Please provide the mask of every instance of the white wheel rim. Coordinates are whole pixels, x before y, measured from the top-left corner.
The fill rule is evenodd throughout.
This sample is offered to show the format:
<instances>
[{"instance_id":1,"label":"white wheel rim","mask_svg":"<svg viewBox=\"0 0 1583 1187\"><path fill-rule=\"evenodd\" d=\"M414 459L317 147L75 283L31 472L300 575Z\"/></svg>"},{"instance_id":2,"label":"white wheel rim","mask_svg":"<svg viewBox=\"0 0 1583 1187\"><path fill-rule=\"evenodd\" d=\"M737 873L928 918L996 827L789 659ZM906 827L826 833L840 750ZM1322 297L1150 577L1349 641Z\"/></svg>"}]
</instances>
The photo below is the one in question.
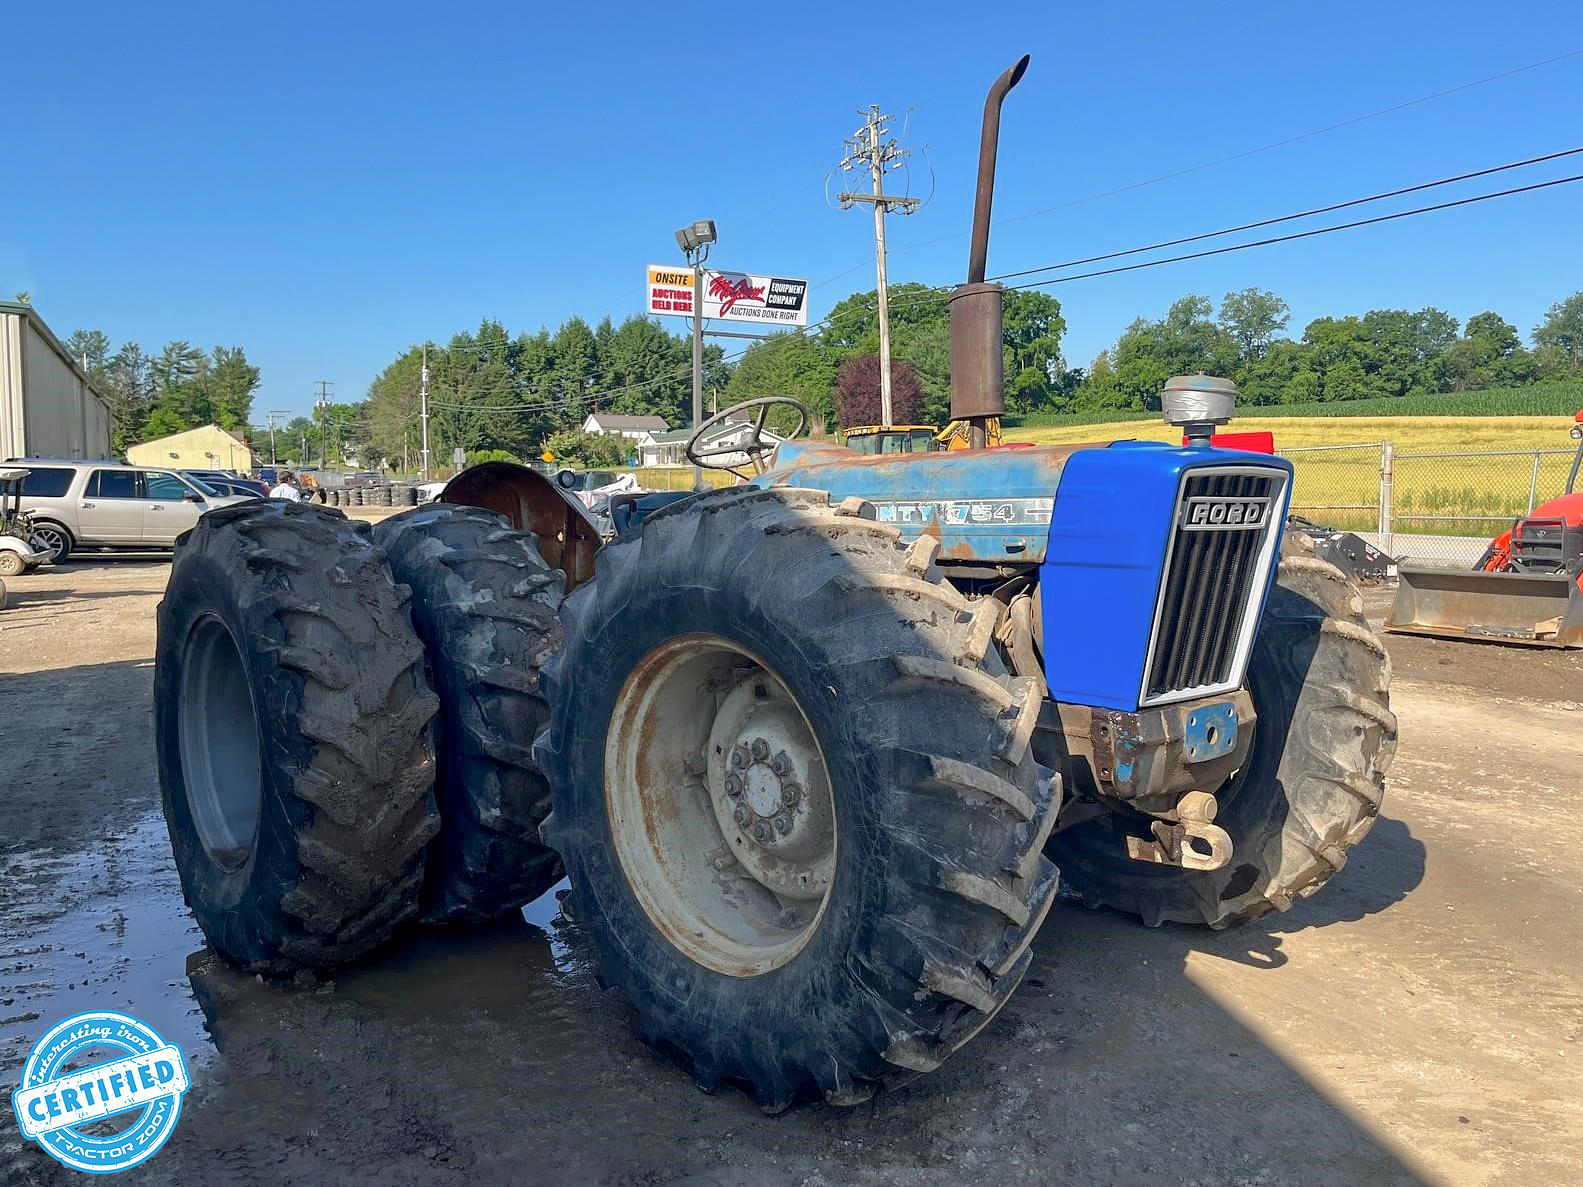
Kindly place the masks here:
<instances>
[{"instance_id":1,"label":"white wheel rim","mask_svg":"<svg viewBox=\"0 0 1583 1187\"><path fill-rule=\"evenodd\" d=\"M245 865L255 844L262 813L262 783L258 726L248 678L237 644L222 620L207 614L191 628L183 648L178 705L178 735L182 780L194 829L211 863L231 873Z\"/></svg>"},{"instance_id":2,"label":"white wheel rim","mask_svg":"<svg viewBox=\"0 0 1583 1187\"><path fill-rule=\"evenodd\" d=\"M606 801L619 867L652 924L691 960L725 976L751 977L782 966L803 949L817 930L828 904L837 844L834 806L825 759L806 715L779 676L759 656L717 635L693 634L670 641L645 656L625 682L613 713L605 747Z\"/></svg>"}]
</instances>

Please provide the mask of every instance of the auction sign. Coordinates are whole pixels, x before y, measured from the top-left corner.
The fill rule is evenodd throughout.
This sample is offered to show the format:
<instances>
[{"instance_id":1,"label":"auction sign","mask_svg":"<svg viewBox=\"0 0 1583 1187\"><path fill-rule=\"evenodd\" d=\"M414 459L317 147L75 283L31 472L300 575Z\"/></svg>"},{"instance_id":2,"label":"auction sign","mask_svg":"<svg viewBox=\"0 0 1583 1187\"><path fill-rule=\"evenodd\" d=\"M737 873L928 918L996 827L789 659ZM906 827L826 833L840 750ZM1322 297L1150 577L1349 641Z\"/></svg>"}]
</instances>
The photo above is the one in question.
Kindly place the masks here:
<instances>
[{"instance_id":1,"label":"auction sign","mask_svg":"<svg viewBox=\"0 0 1583 1187\"><path fill-rule=\"evenodd\" d=\"M800 328L807 326L807 280L704 269L702 278L703 292L702 314L704 318L752 322ZM693 269L686 266L651 265L647 267L646 312L652 315L692 317L693 313Z\"/></svg>"}]
</instances>

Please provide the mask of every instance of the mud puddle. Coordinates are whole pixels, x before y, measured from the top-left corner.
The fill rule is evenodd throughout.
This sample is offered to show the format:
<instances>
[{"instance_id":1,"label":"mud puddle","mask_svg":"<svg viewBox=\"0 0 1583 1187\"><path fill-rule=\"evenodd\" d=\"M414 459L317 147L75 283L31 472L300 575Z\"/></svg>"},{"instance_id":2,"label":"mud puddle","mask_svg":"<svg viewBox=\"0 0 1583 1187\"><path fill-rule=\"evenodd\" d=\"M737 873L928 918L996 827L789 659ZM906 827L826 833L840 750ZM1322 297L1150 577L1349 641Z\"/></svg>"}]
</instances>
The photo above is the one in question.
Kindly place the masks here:
<instances>
[{"instance_id":1,"label":"mud puddle","mask_svg":"<svg viewBox=\"0 0 1583 1187\"><path fill-rule=\"evenodd\" d=\"M146 814L122 834L107 834L83 852L24 851L0 857L0 1079L8 1079L22 1064L37 1038L59 1021L88 1010L119 1010L139 1018L181 1049L199 1067L212 1056L199 1008L190 992L185 971L185 958L203 939L186 911L161 814Z\"/></svg>"},{"instance_id":2,"label":"mud puddle","mask_svg":"<svg viewBox=\"0 0 1583 1187\"><path fill-rule=\"evenodd\" d=\"M64 1019L88 1010L119 1010L133 1015L182 1048L193 1068L209 1066L216 1051L211 1028L223 1042L227 1004L243 999L261 1002L295 993L234 971L210 951L185 906L162 815L150 812L122 835L105 835L83 852L25 851L0 857L0 1079L12 1078L41 1034ZM393 1018L446 1015L461 1000L485 1012L548 1009L564 980L592 981L558 912L562 884L523 909L523 917L480 928L414 929L383 954L318 987Z\"/></svg>"}]
</instances>

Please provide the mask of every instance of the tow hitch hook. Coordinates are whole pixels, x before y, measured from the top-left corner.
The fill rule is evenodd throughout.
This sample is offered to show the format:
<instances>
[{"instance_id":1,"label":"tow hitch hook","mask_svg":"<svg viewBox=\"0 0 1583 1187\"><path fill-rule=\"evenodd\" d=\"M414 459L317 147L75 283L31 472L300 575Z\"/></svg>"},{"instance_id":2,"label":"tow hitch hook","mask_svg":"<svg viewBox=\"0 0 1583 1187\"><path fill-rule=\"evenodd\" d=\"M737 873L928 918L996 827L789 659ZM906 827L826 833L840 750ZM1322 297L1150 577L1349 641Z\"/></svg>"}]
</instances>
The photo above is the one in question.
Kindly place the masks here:
<instances>
[{"instance_id":1,"label":"tow hitch hook","mask_svg":"<svg viewBox=\"0 0 1583 1187\"><path fill-rule=\"evenodd\" d=\"M1178 866L1185 869L1208 871L1220 869L1229 862L1234 847L1228 833L1213 823L1218 807L1215 796L1205 791L1189 791L1182 796L1176 807L1177 821L1156 820L1151 823L1152 841L1129 835L1125 838L1128 857L1139 861Z\"/></svg>"}]
</instances>

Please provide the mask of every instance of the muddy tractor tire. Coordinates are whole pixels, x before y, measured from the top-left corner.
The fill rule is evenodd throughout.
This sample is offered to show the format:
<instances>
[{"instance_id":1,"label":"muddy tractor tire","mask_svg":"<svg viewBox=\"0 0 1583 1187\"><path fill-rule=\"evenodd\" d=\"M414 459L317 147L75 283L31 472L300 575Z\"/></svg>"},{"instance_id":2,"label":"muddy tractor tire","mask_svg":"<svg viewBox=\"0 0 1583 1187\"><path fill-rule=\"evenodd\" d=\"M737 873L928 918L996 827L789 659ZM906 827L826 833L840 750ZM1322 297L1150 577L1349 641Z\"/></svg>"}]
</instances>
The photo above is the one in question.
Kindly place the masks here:
<instances>
[{"instance_id":1,"label":"muddy tractor tire","mask_svg":"<svg viewBox=\"0 0 1583 1187\"><path fill-rule=\"evenodd\" d=\"M407 610L408 590L393 581L366 528L329 509L280 501L256 501L211 511L179 540L165 597L159 606L155 685L156 744L164 811L186 900L213 949L243 970L278 975L337 967L377 947L417 913L427 846L440 825L434 801L433 719L439 702L423 671L423 652Z\"/></svg>"},{"instance_id":2,"label":"muddy tractor tire","mask_svg":"<svg viewBox=\"0 0 1583 1187\"><path fill-rule=\"evenodd\" d=\"M705 1090L734 1082L772 1112L808 1095L847 1105L937 1066L1001 1010L1030 963L1029 946L1056 892L1056 871L1041 853L1060 801L1058 777L1035 762L1028 747L1040 700L1032 681L1008 676L990 640L996 616L946 585L933 561L934 539L908 546L857 501L833 508L823 491L734 489L711 492L661 511L599 552L595 579L571 594L561 608L566 644L546 668L553 722L537 746L553 787L554 811L543 832L566 860L575 917L592 933L604 981L622 990L648 1043L681 1054Z\"/></svg>"},{"instance_id":3,"label":"muddy tractor tire","mask_svg":"<svg viewBox=\"0 0 1583 1187\"><path fill-rule=\"evenodd\" d=\"M1151 927L1170 920L1222 928L1247 923L1315 892L1344 865L1348 853L1371 829L1383 796L1384 775L1396 747L1396 719L1389 707L1390 662L1381 639L1367 628L1357 590L1338 568L1312 557L1284 557L1249 664L1248 684L1258 719L1247 766L1216 792L1221 806L1214 822L1230 834L1234 851L1228 864L1216 871L1192 871L1133 860L1126 856L1126 835L1149 839L1147 822L1117 814L1104 815L1055 834L1047 848L1067 885L1092 906L1104 905L1134 914Z\"/></svg>"},{"instance_id":4,"label":"muddy tractor tire","mask_svg":"<svg viewBox=\"0 0 1583 1187\"><path fill-rule=\"evenodd\" d=\"M434 504L383 520L373 531L397 580L413 588L413 621L427 651L441 710L437 720L440 760L436 788L443 828L431 852L424 897L426 917L434 922L491 919L544 894L563 875L559 856L539 839L539 828L550 810L549 787L534 758L531 744L550 719L541 679L541 666L560 646L559 608L565 578L542 559L533 535L513 530L499 513L476 507Z\"/></svg>"}]
</instances>

